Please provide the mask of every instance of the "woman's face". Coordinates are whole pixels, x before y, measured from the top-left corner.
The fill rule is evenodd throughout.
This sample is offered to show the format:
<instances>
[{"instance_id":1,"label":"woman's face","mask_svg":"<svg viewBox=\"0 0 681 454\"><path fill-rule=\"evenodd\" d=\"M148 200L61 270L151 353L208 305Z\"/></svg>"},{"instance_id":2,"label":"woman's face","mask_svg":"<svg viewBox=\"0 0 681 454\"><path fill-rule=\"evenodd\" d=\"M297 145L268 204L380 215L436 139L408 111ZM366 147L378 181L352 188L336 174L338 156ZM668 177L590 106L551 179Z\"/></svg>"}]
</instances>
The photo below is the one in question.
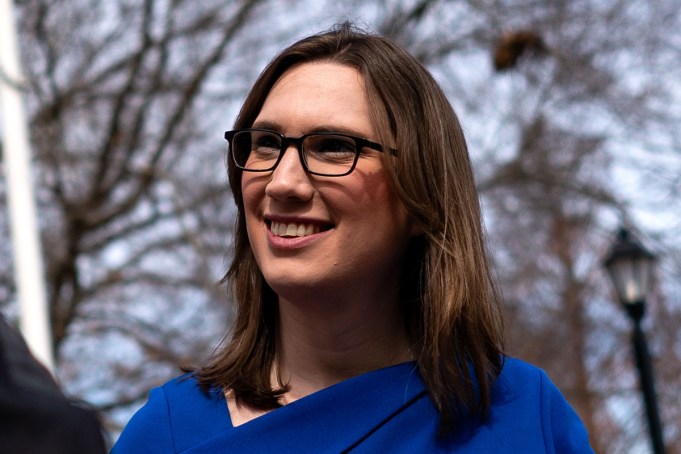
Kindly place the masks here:
<instances>
[{"instance_id":1,"label":"woman's face","mask_svg":"<svg viewBox=\"0 0 681 454\"><path fill-rule=\"evenodd\" d=\"M274 171L264 173L244 172L241 181L248 237L258 265L268 283L280 297L291 299L303 297L345 296L360 297L364 296L385 298L386 294L395 295L406 246L414 232L404 208L391 189L383 164L384 154L364 147L353 172L346 176L330 177L310 175L304 170L295 146L290 146ZM363 80L356 69L334 63L318 62L302 64L289 69L274 85L253 125L254 128L272 129L288 137L298 137L311 132L336 131L377 141L377 133L371 121Z\"/></svg>"}]
</instances>

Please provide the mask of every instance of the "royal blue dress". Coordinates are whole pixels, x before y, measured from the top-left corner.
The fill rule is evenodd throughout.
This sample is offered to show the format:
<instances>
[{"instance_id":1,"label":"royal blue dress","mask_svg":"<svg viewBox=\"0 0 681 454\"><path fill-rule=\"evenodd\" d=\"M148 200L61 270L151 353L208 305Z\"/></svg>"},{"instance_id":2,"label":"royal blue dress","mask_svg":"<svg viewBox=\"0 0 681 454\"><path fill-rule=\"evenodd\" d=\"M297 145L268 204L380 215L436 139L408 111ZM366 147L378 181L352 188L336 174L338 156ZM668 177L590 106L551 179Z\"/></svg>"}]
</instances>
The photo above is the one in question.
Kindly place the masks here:
<instances>
[{"instance_id":1,"label":"royal blue dress","mask_svg":"<svg viewBox=\"0 0 681 454\"><path fill-rule=\"evenodd\" d=\"M236 427L232 426L225 399L221 391L203 392L191 376L179 377L151 391L148 402L131 419L113 449L112 454L197 453L432 453L444 452L465 453L591 453L586 430L576 414L543 371L519 360L506 359L503 369L493 388L493 401L489 417L482 423L472 419L464 423L455 434L444 438L437 437L438 413L425 392L425 386L413 361L363 374L312 394Z\"/></svg>"}]
</instances>

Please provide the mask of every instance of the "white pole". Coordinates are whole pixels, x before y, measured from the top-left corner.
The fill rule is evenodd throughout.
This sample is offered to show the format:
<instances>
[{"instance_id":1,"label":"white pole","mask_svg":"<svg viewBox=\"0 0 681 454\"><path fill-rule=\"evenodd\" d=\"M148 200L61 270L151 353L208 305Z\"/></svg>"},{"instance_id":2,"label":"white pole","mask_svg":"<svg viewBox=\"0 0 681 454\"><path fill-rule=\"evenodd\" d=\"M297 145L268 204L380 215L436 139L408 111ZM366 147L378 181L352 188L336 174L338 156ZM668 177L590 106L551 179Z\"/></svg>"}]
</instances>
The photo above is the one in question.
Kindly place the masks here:
<instances>
[{"instance_id":1,"label":"white pole","mask_svg":"<svg viewBox=\"0 0 681 454\"><path fill-rule=\"evenodd\" d=\"M3 139L3 154L7 186L9 212L14 261L16 287L20 308L20 327L28 344L36 358L44 364L50 371L54 371L54 361L52 351L51 333L47 305L41 249L36 220L36 211L30 164L30 152L25 114L21 90L23 79L19 62L12 0L0 0L0 69L3 77L0 81L0 99L2 103Z\"/></svg>"}]
</instances>

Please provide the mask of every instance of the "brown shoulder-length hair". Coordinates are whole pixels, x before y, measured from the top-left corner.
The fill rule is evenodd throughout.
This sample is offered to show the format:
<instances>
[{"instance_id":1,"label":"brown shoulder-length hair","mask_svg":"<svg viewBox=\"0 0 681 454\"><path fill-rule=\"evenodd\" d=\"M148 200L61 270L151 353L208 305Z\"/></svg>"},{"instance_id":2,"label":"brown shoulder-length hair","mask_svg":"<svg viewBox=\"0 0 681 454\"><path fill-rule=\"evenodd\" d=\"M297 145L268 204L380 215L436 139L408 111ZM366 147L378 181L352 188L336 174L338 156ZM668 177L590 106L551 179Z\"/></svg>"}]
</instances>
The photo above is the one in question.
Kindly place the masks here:
<instances>
[{"instance_id":1,"label":"brown shoulder-length hair","mask_svg":"<svg viewBox=\"0 0 681 454\"><path fill-rule=\"evenodd\" d=\"M440 411L442 433L454 430L458 418L465 414L485 415L490 405L491 385L501 371L503 345L501 308L486 255L479 202L465 140L456 115L443 92L427 70L405 50L388 39L359 30L346 23L327 32L304 38L282 51L262 72L247 97L235 123L235 128L251 127L275 82L293 66L308 62L329 61L355 68L363 76L372 117L381 143L394 145L398 153L385 159L392 185L412 219L421 226L423 234L412 240L408 249L402 287L402 302L405 319L420 371L432 400ZM277 296L265 281L255 261L247 236L241 187L241 173L229 162L228 166L229 180L238 210L234 240L234 256L224 280L231 284L237 308L235 324L230 338L207 365L195 372L202 384L231 390L239 401L260 409L280 407L278 399L286 390L285 384L272 388L271 373L276 354L278 333Z\"/></svg>"}]
</instances>

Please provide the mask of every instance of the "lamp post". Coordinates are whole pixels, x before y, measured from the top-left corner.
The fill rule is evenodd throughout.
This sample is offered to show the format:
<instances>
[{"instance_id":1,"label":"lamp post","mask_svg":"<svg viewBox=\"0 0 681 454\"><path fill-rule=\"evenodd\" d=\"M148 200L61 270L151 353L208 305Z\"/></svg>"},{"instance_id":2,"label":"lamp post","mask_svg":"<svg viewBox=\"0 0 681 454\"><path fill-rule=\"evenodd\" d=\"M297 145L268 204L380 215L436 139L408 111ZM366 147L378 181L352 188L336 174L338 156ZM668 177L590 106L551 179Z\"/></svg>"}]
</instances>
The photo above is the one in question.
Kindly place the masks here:
<instances>
[{"instance_id":1,"label":"lamp post","mask_svg":"<svg viewBox=\"0 0 681 454\"><path fill-rule=\"evenodd\" d=\"M645 313L646 299L651 280L655 256L644 248L630 233L627 229L621 228L608 256L604 259L604 265L607 270L612 281L619 299L633 323L632 340L637 368L639 373L640 383L644 398L650 436L654 454L664 454L665 450L662 435L662 426L657 406L652 365L645 335L641 327L641 322Z\"/></svg>"}]
</instances>

